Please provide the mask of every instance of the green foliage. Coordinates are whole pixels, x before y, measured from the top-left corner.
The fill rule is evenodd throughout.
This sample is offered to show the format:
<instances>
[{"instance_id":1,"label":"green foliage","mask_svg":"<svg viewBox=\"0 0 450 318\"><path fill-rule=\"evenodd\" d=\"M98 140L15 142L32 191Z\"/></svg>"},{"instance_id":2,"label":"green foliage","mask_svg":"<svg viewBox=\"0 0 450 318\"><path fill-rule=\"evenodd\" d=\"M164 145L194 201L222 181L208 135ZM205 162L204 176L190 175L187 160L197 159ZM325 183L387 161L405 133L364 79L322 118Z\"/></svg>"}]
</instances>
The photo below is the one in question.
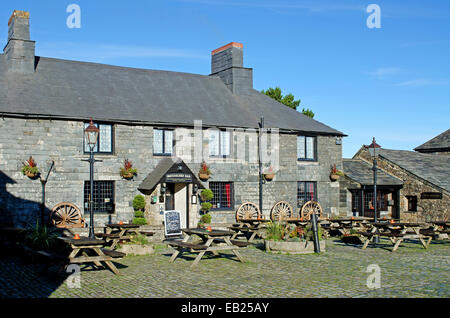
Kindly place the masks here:
<instances>
[{"instance_id":1,"label":"green foliage","mask_svg":"<svg viewBox=\"0 0 450 318\"><path fill-rule=\"evenodd\" d=\"M315 115L313 111L312 110L303 108L302 111L303 114L311 118L314 118Z\"/></svg>"},{"instance_id":2,"label":"green foliage","mask_svg":"<svg viewBox=\"0 0 450 318\"><path fill-rule=\"evenodd\" d=\"M135 212L134 216L138 218L143 218L144 216L144 212L142 211L135 211Z\"/></svg>"},{"instance_id":3,"label":"green foliage","mask_svg":"<svg viewBox=\"0 0 450 318\"><path fill-rule=\"evenodd\" d=\"M45 250L52 249L56 244L56 240L58 236L55 232L55 229L50 229L45 226L40 226L38 221L35 226L28 231L25 237L25 244L30 247L36 250Z\"/></svg>"},{"instance_id":4,"label":"green foliage","mask_svg":"<svg viewBox=\"0 0 450 318\"><path fill-rule=\"evenodd\" d=\"M208 211L212 208L212 204L209 202L202 202L201 205L201 209L204 211Z\"/></svg>"},{"instance_id":5,"label":"green foliage","mask_svg":"<svg viewBox=\"0 0 450 318\"><path fill-rule=\"evenodd\" d=\"M260 92L291 108L295 110L297 110L297 109L301 102L301 100L295 100L294 96L290 93L284 96L283 95L281 90L279 86L275 88L270 88L266 90L263 90Z\"/></svg>"},{"instance_id":6,"label":"green foliage","mask_svg":"<svg viewBox=\"0 0 450 318\"><path fill-rule=\"evenodd\" d=\"M31 167L27 165L24 165L21 170L24 175L26 174L26 172L32 173L34 174L38 174L39 171L37 167Z\"/></svg>"},{"instance_id":7,"label":"green foliage","mask_svg":"<svg viewBox=\"0 0 450 318\"><path fill-rule=\"evenodd\" d=\"M144 210L145 206L145 199L143 195L136 195L133 200L133 207L135 211L140 211Z\"/></svg>"},{"instance_id":8,"label":"green foliage","mask_svg":"<svg viewBox=\"0 0 450 318\"><path fill-rule=\"evenodd\" d=\"M212 219L211 215L209 213L205 213L207 214L202 215L200 221L200 222L204 224L208 224L211 223L211 219Z\"/></svg>"},{"instance_id":9,"label":"green foliage","mask_svg":"<svg viewBox=\"0 0 450 318\"><path fill-rule=\"evenodd\" d=\"M130 236L130 239L129 244L146 245L149 243L149 242L146 236L141 234L134 234Z\"/></svg>"},{"instance_id":10,"label":"green foliage","mask_svg":"<svg viewBox=\"0 0 450 318\"><path fill-rule=\"evenodd\" d=\"M138 225L146 225L147 223L146 219L142 217L135 217L133 220L133 224Z\"/></svg>"},{"instance_id":11,"label":"green foliage","mask_svg":"<svg viewBox=\"0 0 450 318\"><path fill-rule=\"evenodd\" d=\"M271 240L279 241L283 239L284 237L284 230L283 226L279 223L275 222L269 222L267 225L266 229L266 233L267 233L266 239Z\"/></svg>"},{"instance_id":12,"label":"green foliage","mask_svg":"<svg viewBox=\"0 0 450 318\"><path fill-rule=\"evenodd\" d=\"M308 241L314 241L314 234L312 229L312 225L308 225L305 229L305 239ZM322 240L323 236L323 231L320 225L318 225L318 235L319 241Z\"/></svg>"},{"instance_id":13,"label":"green foliage","mask_svg":"<svg viewBox=\"0 0 450 318\"><path fill-rule=\"evenodd\" d=\"M213 190L207 189L203 189L201 192L201 197L202 201L210 201L214 196L213 192L211 191Z\"/></svg>"}]
</instances>

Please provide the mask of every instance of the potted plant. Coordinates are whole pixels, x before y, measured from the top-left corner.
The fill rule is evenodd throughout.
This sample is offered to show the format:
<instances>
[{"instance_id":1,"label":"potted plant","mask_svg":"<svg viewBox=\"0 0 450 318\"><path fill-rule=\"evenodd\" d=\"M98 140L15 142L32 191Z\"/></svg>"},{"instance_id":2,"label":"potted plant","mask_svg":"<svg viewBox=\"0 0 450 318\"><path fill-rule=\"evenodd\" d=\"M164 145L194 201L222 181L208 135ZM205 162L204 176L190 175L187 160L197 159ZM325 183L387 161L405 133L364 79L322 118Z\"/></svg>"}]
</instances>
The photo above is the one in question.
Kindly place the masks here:
<instances>
[{"instance_id":1,"label":"potted plant","mask_svg":"<svg viewBox=\"0 0 450 318\"><path fill-rule=\"evenodd\" d=\"M211 222L211 215L209 213L205 213L207 214L202 215L199 222L198 223L198 228L205 228L205 224L210 224Z\"/></svg>"},{"instance_id":2,"label":"potted plant","mask_svg":"<svg viewBox=\"0 0 450 318\"><path fill-rule=\"evenodd\" d=\"M152 254L154 253L154 249L153 245L149 242L146 236L141 234L134 234L130 235L130 240L124 243L120 244L118 251L126 254L127 255L147 255Z\"/></svg>"},{"instance_id":3,"label":"potted plant","mask_svg":"<svg viewBox=\"0 0 450 318\"><path fill-rule=\"evenodd\" d=\"M263 173L265 180L269 181L273 180L273 179L275 175L274 171L273 170L272 166L270 166L267 170L267 171Z\"/></svg>"},{"instance_id":4,"label":"potted plant","mask_svg":"<svg viewBox=\"0 0 450 318\"><path fill-rule=\"evenodd\" d=\"M145 215L144 211L145 207L145 200L144 196L140 195L136 195L133 200L134 216L132 223L138 225L145 225L147 224L147 220L145 219Z\"/></svg>"},{"instance_id":5,"label":"potted plant","mask_svg":"<svg viewBox=\"0 0 450 318\"><path fill-rule=\"evenodd\" d=\"M33 159L31 155L28 160L24 163L22 169L21 168L22 173L30 178L34 178L38 176L39 172L37 165L34 159Z\"/></svg>"},{"instance_id":6,"label":"potted plant","mask_svg":"<svg viewBox=\"0 0 450 318\"><path fill-rule=\"evenodd\" d=\"M201 180L204 181L208 180L211 174L210 170L205 161L203 161L200 168L199 173L198 175Z\"/></svg>"},{"instance_id":7,"label":"potted plant","mask_svg":"<svg viewBox=\"0 0 450 318\"><path fill-rule=\"evenodd\" d=\"M332 181L336 181L342 176L344 176L344 173L336 168L336 165L334 164L331 170L330 177L330 178Z\"/></svg>"},{"instance_id":8,"label":"potted plant","mask_svg":"<svg viewBox=\"0 0 450 318\"><path fill-rule=\"evenodd\" d=\"M137 173L137 169L133 168L132 163L132 162L127 159L124 160L124 165L120 170L120 175L125 179L130 179L134 177Z\"/></svg>"},{"instance_id":9,"label":"potted plant","mask_svg":"<svg viewBox=\"0 0 450 318\"><path fill-rule=\"evenodd\" d=\"M272 251L287 254L307 254L314 253L314 245L313 243L314 237L311 226L304 228L292 225L288 225L286 226L276 222L268 222L266 229L266 234L264 242L267 253ZM322 232L319 226L318 232L320 248L321 252L325 251L325 242L322 238Z\"/></svg>"}]
</instances>

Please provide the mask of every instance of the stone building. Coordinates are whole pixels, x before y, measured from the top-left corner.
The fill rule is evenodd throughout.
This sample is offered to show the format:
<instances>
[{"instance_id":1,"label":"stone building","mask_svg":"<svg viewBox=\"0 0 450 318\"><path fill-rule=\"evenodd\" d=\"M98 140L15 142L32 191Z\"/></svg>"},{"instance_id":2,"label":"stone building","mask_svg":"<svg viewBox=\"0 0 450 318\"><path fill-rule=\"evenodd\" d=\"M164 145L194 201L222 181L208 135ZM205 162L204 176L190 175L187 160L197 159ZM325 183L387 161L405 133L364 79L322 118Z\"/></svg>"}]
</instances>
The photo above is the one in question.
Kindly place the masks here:
<instances>
[{"instance_id":1,"label":"stone building","mask_svg":"<svg viewBox=\"0 0 450 318\"><path fill-rule=\"evenodd\" d=\"M448 220L450 201L450 156L444 152L448 147L449 130L412 151L381 149L377 163L379 168L377 185L378 193L378 210L383 215L406 221ZM345 177L340 181L341 191L341 214L350 214L354 212L373 217L373 212L370 207L373 196L373 182L372 159L366 147L362 146L352 159L343 159Z\"/></svg>"},{"instance_id":2,"label":"stone building","mask_svg":"<svg viewBox=\"0 0 450 318\"><path fill-rule=\"evenodd\" d=\"M279 200L288 201L297 211L306 200L319 200L325 214L337 214L339 207L339 184L329 180L330 169L334 164L342 170L342 133L283 105L253 89L252 69L243 67L243 44L233 42L212 52L212 72L208 75L129 68L35 56L35 42L30 40L29 13L15 10L9 22L8 40L0 61L0 204L1 222L21 226L35 222L41 210L42 188L39 179L31 179L21 173L22 163L32 155L45 178L48 162L55 161L45 188L45 218L56 204L67 200L79 207L88 223L89 180L88 147L85 142L84 131L91 117L100 130L94 158L102 161L95 163L94 204L96 226L104 226L105 222L130 221L133 217L132 199L142 192L146 198L146 218L151 225L162 226L162 210L175 209L182 213L184 226L195 226L199 218L197 194L201 188L211 188L214 193L212 214L213 224L233 223L237 207L248 200L259 206L259 190L258 131L260 119L265 118L261 150L265 170L271 166L276 173L274 180L263 185L263 214L268 217L272 206ZM126 159L130 160L139 173L131 180L123 179L118 172ZM197 175L203 160L213 173L207 181L199 180Z\"/></svg>"}]
</instances>

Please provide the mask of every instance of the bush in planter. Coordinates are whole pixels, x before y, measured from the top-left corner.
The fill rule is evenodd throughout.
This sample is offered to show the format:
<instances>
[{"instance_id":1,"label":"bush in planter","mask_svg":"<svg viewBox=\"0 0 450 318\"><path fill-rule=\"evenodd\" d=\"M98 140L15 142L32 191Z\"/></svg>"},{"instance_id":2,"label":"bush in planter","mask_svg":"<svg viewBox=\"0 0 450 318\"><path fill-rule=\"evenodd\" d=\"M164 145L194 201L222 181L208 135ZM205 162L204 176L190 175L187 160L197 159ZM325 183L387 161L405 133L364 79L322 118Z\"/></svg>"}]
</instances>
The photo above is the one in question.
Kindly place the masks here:
<instances>
[{"instance_id":1,"label":"bush in planter","mask_svg":"<svg viewBox=\"0 0 450 318\"><path fill-rule=\"evenodd\" d=\"M56 246L57 242L57 238L58 236L55 232L56 230L52 228L51 229L45 226L40 226L38 221L35 226L28 231L25 237L25 245L35 250L47 250L52 249Z\"/></svg>"},{"instance_id":2,"label":"bush in planter","mask_svg":"<svg viewBox=\"0 0 450 318\"><path fill-rule=\"evenodd\" d=\"M145 225L148 223L147 222L144 216L145 202L145 197L141 195L136 195L133 200L133 207L135 211L134 215L133 224L138 225Z\"/></svg>"},{"instance_id":3,"label":"bush in planter","mask_svg":"<svg viewBox=\"0 0 450 318\"><path fill-rule=\"evenodd\" d=\"M213 192L211 191L213 190L207 189L203 189L201 192L200 196L203 202L204 201L210 201L214 196Z\"/></svg>"},{"instance_id":4,"label":"bush in planter","mask_svg":"<svg viewBox=\"0 0 450 318\"><path fill-rule=\"evenodd\" d=\"M209 213L205 213L207 214L202 215L199 222L198 222L197 226L201 228L202 226L203 228L205 224L209 224L211 223L211 219L212 219L210 214Z\"/></svg>"},{"instance_id":5,"label":"bush in planter","mask_svg":"<svg viewBox=\"0 0 450 318\"><path fill-rule=\"evenodd\" d=\"M305 229L305 235L304 235L306 240L309 241L314 241L314 234L312 229L312 225L308 225ZM318 235L319 241L323 239L323 231L320 225L317 226L318 231Z\"/></svg>"},{"instance_id":6,"label":"bush in planter","mask_svg":"<svg viewBox=\"0 0 450 318\"><path fill-rule=\"evenodd\" d=\"M133 200L133 207L135 211L143 211L145 208L145 199L143 195L136 195Z\"/></svg>"},{"instance_id":7,"label":"bush in planter","mask_svg":"<svg viewBox=\"0 0 450 318\"><path fill-rule=\"evenodd\" d=\"M209 202L202 202L201 204L201 208L204 213L208 213L206 212L208 211L212 208L212 204Z\"/></svg>"},{"instance_id":8,"label":"bush in planter","mask_svg":"<svg viewBox=\"0 0 450 318\"><path fill-rule=\"evenodd\" d=\"M266 229L266 239L268 240L272 240L279 241L283 240L284 236L284 229L282 225L280 223L274 222L273 223L272 221L268 223Z\"/></svg>"},{"instance_id":9,"label":"bush in planter","mask_svg":"<svg viewBox=\"0 0 450 318\"><path fill-rule=\"evenodd\" d=\"M26 175L31 178L37 176L39 173L39 169L38 171L37 165L34 159L33 159L31 155L28 160L24 163L22 168L21 170L24 176L25 175Z\"/></svg>"}]
</instances>

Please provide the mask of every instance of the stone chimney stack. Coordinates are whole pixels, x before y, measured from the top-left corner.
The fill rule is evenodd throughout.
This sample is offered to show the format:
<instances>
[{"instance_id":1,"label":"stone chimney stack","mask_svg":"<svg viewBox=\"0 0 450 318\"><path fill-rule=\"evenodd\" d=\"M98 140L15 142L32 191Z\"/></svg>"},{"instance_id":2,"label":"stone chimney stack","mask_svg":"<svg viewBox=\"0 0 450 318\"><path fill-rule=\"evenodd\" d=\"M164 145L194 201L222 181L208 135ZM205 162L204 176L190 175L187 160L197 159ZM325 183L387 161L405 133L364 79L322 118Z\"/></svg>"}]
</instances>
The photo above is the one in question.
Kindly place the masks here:
<instances>
[{"instance_id":1,"label":"stone chimney stack","mask_svg":"<svg viewBox=\"0 0 450 318\"><path fill-rule=\"evenodd\" d=\"M10 72L30 74L35 72L35 41L30 41L30 35L29 12L15 10L9 20L8 24L9 28L7 45L4 47L4 52L9 73Z\"/></svg>"},{"instance_id":2,"label":"stone chimney stack","mask_svg":"<svg viewBox=\"0 0 450 318\"><path fill-rule=\"evenodd\" d=\"M233 93L237 95L246 95L249 91L253 89L253 69L243 67L243 47L242 43L232 42L213 51L212 52L211 75L219 76L226 85L231 91Z\"/></svg>"}]
</instances>

